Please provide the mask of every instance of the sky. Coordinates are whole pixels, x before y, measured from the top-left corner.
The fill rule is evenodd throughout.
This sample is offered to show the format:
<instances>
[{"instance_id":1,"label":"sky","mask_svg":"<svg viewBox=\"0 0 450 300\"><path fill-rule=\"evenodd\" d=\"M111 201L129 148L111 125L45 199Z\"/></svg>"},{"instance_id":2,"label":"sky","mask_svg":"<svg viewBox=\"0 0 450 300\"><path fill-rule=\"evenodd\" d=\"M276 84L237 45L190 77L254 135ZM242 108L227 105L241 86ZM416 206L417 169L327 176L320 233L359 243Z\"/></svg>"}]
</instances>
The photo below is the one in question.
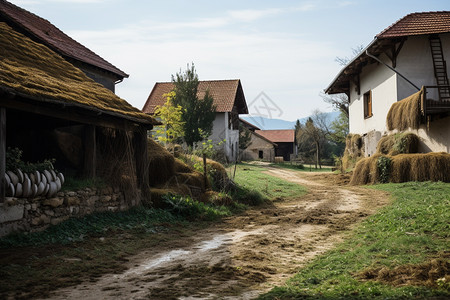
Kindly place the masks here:
<instances>
[{"instance_id":1,"label":"sky","mask_svg":"<svg viewBox=\"0 0 450 300\"><path fill-rule=\"evenodd\" d=\"M222 1L202 0L178 1L128 0L9 0L9 1L46 19L70 36L131 76L116 86L116 93L137 108L142 108L155 83L170 81L172 75L186 70L188 64L194 63L200 80L240 79L251 116L262 116L292 121L308 116L316 109L326 113L333 108L322 100L321 93L332 81L342 67L336 61L336 57L351 57L352 49L369 44L378 33L407 14L415 12L450 10L450 0L309 0L301 1L233 0Z\"/></svg>"}]
</instances>

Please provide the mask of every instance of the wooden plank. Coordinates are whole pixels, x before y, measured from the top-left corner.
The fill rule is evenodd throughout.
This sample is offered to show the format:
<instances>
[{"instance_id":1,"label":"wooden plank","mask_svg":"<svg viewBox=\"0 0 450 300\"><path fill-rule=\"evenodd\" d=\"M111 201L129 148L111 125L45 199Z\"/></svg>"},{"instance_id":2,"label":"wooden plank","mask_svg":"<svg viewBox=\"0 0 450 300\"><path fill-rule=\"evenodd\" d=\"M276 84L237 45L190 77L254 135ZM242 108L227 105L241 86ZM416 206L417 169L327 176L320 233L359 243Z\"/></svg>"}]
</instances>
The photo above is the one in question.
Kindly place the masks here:
<instances>
[{"instance_id":1,"label":"wooden plank","mask_svg":"<svg viewBox=\"0 0 450 300\"><path fill-rule=\"evenodd\" d=\"M4 202L5 198L5 180L4 176L6 169L6 110L4 107L0 107L0 202Z\"/></svg>"},{"instance_id":2,"label":"wooden plank","mask_svg":"<svg viewBox=\"0 0 450 300\"><path fill-rule=\"evenodd\" d=\"M97 160L96 153L96 126L92 125L85 125L84 144L84 177L92 179L96 177Z\"/></svg>"}]
</instances>

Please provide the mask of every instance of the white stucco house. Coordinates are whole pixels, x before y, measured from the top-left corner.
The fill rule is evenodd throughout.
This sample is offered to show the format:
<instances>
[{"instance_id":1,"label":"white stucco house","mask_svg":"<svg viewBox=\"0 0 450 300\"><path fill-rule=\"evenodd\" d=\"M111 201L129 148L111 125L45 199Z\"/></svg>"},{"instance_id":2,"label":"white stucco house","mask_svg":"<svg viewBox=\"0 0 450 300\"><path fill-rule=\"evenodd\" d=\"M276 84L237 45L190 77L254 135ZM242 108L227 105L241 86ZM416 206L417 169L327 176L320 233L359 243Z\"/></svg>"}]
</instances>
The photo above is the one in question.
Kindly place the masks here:
<instances>
[{"instance_id":1,"label":"white stucco house","mask_svg":"<svg viewBox=\"0 0 450 300\"><path fill-rule=\"evenodd\" d=\"M216 108L216 115L213 124L213 128L210 138L218 150L223 150L227 160L231 162L235 161L238 157L239 141L239 114L248 114L248 110L244 94L241 83L239 79L221 80L199 81L198 92L198 98L201 100L208 89L210 94L213 97ZM160 82L155 84L142 110L144 113L153 114L157 105L163 105L165 101L163 95L173 90L174 86L173 82Z\"/></svg>"},{"instance_id":2,"label":"white stucco house","mask_svg":"<svg viewBox=\"0 0 450 300\"><path fill-rule=\"evenodd\" d=\"M345 93L349 99L349 117L350 133L363 135L366 156L371 155L376 151L376 146L381 136L392 133L388 131L386 124L386 117L392 104L413 94L425 86L425 92L421 105L421 123L419 128L409 130L418 134L421 140L418 151L425 152L450 152L450 99L448 75L450 66L445 61L450 58L450 11L413 13L404 17L376 35L373 41L357 56L344 67L325 90L327 94Z\"/></svg>"}]
</instances>

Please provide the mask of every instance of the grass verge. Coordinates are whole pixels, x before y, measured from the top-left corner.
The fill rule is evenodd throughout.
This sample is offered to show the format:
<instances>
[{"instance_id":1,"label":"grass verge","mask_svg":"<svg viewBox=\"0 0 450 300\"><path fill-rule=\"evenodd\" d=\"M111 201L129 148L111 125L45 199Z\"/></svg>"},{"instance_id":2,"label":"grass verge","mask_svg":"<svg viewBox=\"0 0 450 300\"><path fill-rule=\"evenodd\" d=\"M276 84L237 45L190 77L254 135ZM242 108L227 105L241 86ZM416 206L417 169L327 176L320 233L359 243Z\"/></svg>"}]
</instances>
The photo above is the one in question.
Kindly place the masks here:
<instances>
[{"instance_id":1,"label":"grass verge","mask_svg":"<svg viewBox=\"0 0 450 300\"><path fill-rule=\"evenodd\" d=\"M411 182L400 184L387 184L370 187L390 192L393 198L392 204L367 219L351 234L350 238L335 249L319 257L303 269L282 287L277 287L268 293L259 297L259 299L420 299L428 299L432 297L450 298L449 250L448 252L450 225L450 184L424 182L426 183Z\"/></svg>"},{"instance_id":2,"label":"grass verge","mask_svg":"<svg viewBox=\"0 0 450 300\"><path fill-rule=\"evenodd\" d=\"M236 184L245 189L257 191L265 198L270 200L281 199L279 198L287 199L301 196L306 194L306 188L298 184L289 182L279 178L263 173L267 169L263 166L254 165L250 164L242 163L237 165L236 173L234 180Z\"/></svg>"}]
</instances>

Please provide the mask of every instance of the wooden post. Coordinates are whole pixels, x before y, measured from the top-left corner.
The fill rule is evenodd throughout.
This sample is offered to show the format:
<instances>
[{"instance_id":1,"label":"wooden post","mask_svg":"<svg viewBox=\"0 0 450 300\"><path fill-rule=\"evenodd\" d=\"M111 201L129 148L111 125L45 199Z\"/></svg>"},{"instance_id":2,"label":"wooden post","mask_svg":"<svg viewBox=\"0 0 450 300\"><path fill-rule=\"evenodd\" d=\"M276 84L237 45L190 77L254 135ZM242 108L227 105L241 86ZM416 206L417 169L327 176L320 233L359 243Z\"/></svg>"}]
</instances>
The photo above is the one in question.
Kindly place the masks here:
<instances>
[{"instance_id":1,"label":"wooden post","mask_svg":"<svg viewBox=\"0 0 450 300\"><path fill-rule=\"evenodd\" d=\"M96 152L96 127L93 125L85 125L84 142L84 177L92 179L96 177L96 169L97 165Z\"/></svg>"},{"instance_id":2,"label":"wooden post","mask_svg":"<svg viewBox=\"0 0 450 300\"><path fill-rule=\"evenodd\" d=\"M208 180L207 177L207 168L206 155L207 154L203 153L203 166L204 180L204 184L206 190Z\"/></svg>"},{"instance_id":3,"label":"wooden post","mask_svg":"<svg viewBox=\"0 0 450 300\"><path fill-rule=\"evenodd\" d=\"M6 189L5 184L5 180L4 176L6 169L6 110L4 107L0 107L0 203L5 201L5 191Z\"/></svg>"},{"instance_id":4,"label":"wooden post","mask_svg":"<svg viewBox=\"0 0 450 300\"><path fill-rule=\"evenodd\" d=\"M148 155L147 134L147 130L143 127L134 132L134 149L136 164L136 174L137 178L138 186L141 190L145 198L145 196L149 187L149 168Z\"/></svg>"}]
</instances>

